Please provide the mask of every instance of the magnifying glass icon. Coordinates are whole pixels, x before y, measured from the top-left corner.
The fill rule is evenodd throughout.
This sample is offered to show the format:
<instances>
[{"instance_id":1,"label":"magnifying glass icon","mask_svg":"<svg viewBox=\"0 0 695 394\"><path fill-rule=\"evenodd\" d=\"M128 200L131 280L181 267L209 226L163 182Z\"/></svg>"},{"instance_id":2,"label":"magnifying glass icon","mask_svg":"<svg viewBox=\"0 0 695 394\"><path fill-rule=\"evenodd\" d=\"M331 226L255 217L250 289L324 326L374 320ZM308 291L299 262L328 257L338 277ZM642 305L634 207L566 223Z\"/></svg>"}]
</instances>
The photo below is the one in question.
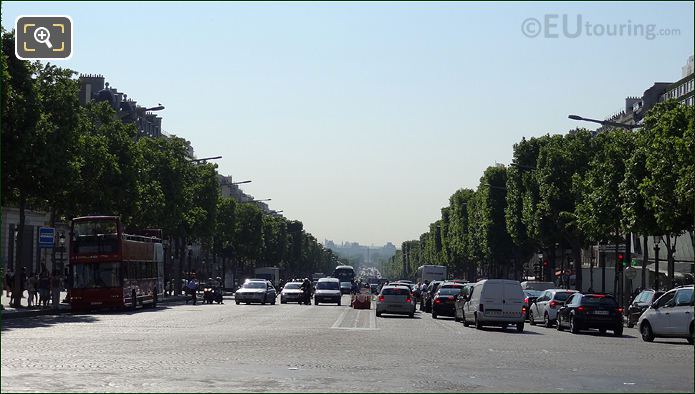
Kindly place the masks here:
<instances>
[{"instance_id":1,"label":"magnifying glass icon","mask_svg":"<svg viewBox=\"0 0 695 394\"><path fill-rule=\"evenodd\" d=\"M34 36L35 40L39 43L46 44L49 49L53 47L50 41L50 32L47 28L43 27L38 27L34 32Z\"/></svg>"}]
</instances>

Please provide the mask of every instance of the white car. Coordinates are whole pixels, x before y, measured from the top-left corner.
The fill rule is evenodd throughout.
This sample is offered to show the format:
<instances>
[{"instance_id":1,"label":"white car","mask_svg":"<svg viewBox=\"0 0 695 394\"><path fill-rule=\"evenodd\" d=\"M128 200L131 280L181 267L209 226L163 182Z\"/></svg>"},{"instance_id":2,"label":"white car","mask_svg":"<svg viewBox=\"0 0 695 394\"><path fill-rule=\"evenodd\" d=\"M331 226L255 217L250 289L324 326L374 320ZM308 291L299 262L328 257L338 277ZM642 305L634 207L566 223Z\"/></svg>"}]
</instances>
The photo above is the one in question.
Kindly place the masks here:
<instances>
[{"instance_id":1,"label":"white car","mask_svg":"<svg viewBox=\"0 0 695 394\"><path fill-rule=\"evenodd\" d=\"M281 304L285 304L288 302L296 302L301 303L303 300L303 292L301 288L302 282L290 282L285 284L280 294L280 300Z\"/></svg>"},{"instance_id":2,"label":"white car","mask_svg":"<svg viewBox=\"0 0 695 394\"><path fill-rule=\"evenodd\" d=\"M386 285L382 288L377 300L376 307L376 316L379 317L384 313L393 314L406 314L413 319L415 312L415 304L413 301L413 297L409 286L400 284L402 285Z\"/></svg>"},{"instance_id":3,"label":"white car","mask_svg":"<svg viewBox=\"0 0 695 394\"><path fill-rule=\"evenodd\" d=\"M543 322L545 327L549 328L553 326L557 319L557 311L562 307L564 303L572 294L577 292L576 290L560 289L550 289L544 291L529 308L529 321L531 325L535 325L538 322Z\"/></svg>"},{"instance_id":4,"label":"white car","mask_svg":"<svg viewBox=\"0 0 695 394\"><path fill-rule=\"evenodd\" d=\"M693 324L694 289L693 285L689 285L671 290L665 293L646 310L640 317L637 323L639 329L643 340L649 342L653 341L655 337L686 338L691 345L693 342Z\"/></svg>"},{"instance_id":5,"label":"white car","mask_svg":"<svg viewBox=\"0 0 695 394\"><path fill-rule=\"evenodd\" d=\"M525 307L524 300L525 296L518 281L499 279L488 279L479 281L474 285L463 306L463 323L466 327L472 322L478 330L487 325L494 325L503 327L514 324L518 332L523 332L525 317Z\"/></svg>"},{"instance_id":6,"label":"white car","mask_svg":"<svg viewBox=\"0 0 695 394\"><path fill-rule=\"evenodd\" d=\"M263 304L270 303L274 305L276 301L276 290L268 280L249 280L244 283L241 288L236 291L234 298L237 305L244 301L247 304L254 302Z\"/></svg>"}]
</instances>

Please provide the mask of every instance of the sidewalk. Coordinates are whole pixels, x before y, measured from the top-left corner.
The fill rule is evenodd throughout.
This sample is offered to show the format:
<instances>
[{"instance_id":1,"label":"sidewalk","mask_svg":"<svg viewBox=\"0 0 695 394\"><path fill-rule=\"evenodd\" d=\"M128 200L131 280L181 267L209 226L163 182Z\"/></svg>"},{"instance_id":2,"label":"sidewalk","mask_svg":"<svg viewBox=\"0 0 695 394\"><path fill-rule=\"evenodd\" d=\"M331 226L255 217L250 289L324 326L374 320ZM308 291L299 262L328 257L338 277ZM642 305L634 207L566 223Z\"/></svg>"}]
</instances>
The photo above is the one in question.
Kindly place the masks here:
<instances>
[{"instance_id":1,"label":"sidewalk","mask_svg":"<svg viewBox=\"0 0 695 394\"><path fill-rule=\"evenodd\" d=\"M1 319L27 317L45 315L54 315L66 313L70 313L71 311L69 304L61 303L57 310L49 303L49 307L41 307L33 306L29 309L27 306L26 290L21 301L22 308L14 308L9 306L10 302L10 298L6 297L6 293L4 290L0 298L3 308L0 312ZM157 301L159 304L180 303L185 303L187 296L181 295L174 295L170 296L165 296ZM224 296L225 300L233 299L233 293L225 291ZM61 292L60 300L65 299L67 292ZM202 302L202 291L198 296L198 303Z\"/></svg>"}]
</instances>

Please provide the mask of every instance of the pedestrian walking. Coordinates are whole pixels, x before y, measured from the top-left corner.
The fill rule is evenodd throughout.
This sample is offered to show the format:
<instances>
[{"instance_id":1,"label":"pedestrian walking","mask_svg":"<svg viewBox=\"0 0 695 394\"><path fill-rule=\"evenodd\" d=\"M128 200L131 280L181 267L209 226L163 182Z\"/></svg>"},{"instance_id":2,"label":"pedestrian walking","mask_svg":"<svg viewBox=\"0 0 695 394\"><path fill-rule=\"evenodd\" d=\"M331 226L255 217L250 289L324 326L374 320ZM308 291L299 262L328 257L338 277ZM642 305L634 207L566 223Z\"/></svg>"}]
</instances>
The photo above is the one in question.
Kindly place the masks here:
<instances>
[{"instance_id":1,"label":"pedestrian walking","mask_svg":"<svg viewBox=\"0 0 695 394\"><path fill-rule=\"evenodd\" d=\"M23 294L25 289L26 275L26 268L22 267L19 273L15 273L15 277L13 279L13 284L17 280L16 275L19 275L19 288L14 288L13 285L12 298L14 299L15 303L18 307L21 307L21 299L23 298Z\"/></svg>"},{"instance_id":2,"label":"pedestrian walking","mask_svg":"<svg viewBox=\"0 0 695 394\"><path fill-rule=\"evenodd\" d=\"M34 306L38 306L39 295L38 294L38 277L37 273L32 273L32 274L29 279L30 283L30 287L33 288L33 298L31 293L29 297L34 299L32 299Z\"/></svg>"},{"instance_id":3,"label":"pedestrian walking","mask_svg":"<svg viewBox=\"0 0 695 394\"><path fill-rule=\"evenodd\" d=\"M187 283L186 287L191 297L190 299L186 298L186 303L187 305L189 301L193 301L193 305L196 305L197 299L197 294L198 282L196 278L194 273L193 276L191 280Z\"/></svg>"},{"instance_id":4,"label":"pedestrian walking","mask_svg":"<svg viewBox=\"0 0 695 394\"><path fill-rule=\"evenodd\" d=\"M35 280L35 275L33 271L32 271L27 278L25 287L27 288L28 297L27 299L28 307L33 307L31 306L37 302L35 302L36 292L36 287L37 283Z\"/></svg>"},{"instance_id":5,"label":"pedestrian walking","mask_svg":"<svg viewBox=\"0 0 695 394\"><path fill-rule=\"evenodd\" d=\"M62 280L61 276L59 272L55 270L53 270L51 275L50 282L51 299L54 308L58 308L60 300L60 292L62 289Z\"/></svg>"},{"instance_id":6,"label":"pedestrian walking","mask_svg":"<svg viewBox=\"0 0 695 394\"><path fill-rule=\"evenodd\" d=\"M13 270L9 270L5 273L4 280L4 288L6 292L6 297L11 298L11 292L13 284L14 276L14 272Z\"/></svg>"},{"instance_id":7,"label":"pedestrian walking","mask_svg":"<svg viewBox=\"0 0 695 394\"><path fill-rule=\"evenodd\" d=\"M48 303L50 286L50 280L48 276L47 272L44 271L40 276L38 281L39 301L39 305L46 307Z\"/></svg>"}]
</instances>

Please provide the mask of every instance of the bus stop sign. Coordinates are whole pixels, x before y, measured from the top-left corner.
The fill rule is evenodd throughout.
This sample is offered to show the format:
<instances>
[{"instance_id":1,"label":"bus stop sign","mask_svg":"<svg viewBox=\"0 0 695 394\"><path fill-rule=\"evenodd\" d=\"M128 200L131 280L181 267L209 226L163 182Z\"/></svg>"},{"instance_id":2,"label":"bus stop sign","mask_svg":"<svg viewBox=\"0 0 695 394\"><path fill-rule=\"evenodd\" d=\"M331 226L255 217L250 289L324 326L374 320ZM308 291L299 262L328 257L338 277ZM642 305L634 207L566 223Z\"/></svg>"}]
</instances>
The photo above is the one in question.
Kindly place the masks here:
<instances>
[{"instance_id":1,"label":"bus stop sign","mask_svg":"<svg viewBox=\"0 0 695 394\"><path fill-rule=\"evenodd\" d=\"M39 227L39 248L52 248L55 243L55 228L49 227Z\"/></svg>"}]
</instances>

